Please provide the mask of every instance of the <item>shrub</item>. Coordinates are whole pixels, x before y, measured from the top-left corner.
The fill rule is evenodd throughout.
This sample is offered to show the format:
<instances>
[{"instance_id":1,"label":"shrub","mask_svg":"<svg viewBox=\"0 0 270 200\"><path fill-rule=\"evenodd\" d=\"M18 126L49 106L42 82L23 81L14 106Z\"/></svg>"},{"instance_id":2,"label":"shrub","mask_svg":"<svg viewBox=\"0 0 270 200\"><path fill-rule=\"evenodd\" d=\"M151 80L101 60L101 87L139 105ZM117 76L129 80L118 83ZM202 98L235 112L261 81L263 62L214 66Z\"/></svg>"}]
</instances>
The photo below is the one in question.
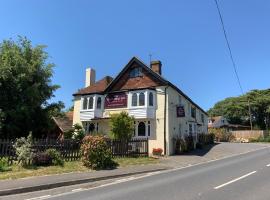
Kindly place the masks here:
<instances>
[{"instance_id":1,"label":"shrub","mask_svg":"<svg viewBox=\"0 0 270 200\"><path fill-rule=\"evenodd\" d=\"M189 136L191 135L185 137L185 142L187 146L186 148L188 149L185 151L189 151L187 152L194 150L194 143L193 136Z\"/></svg>"},{"instance_id":2,"label":"shrub","mask_svg":"<svg viewBox=\"0 0 270 200\"><path fill-rule=\"evenodd\" d=\"M231 142L235 140L235 139L234 135L230 132L229 132L224 129L220 129L216 128L218 129L213 128L215 129L210 129L209 131L210 133L215 135L215 137L216 141L221 142Z\"/></svg>"},{"instance_id":3,"label":"shrub","mask_svg":"<svg viewBox=\"0 0 270 200\"><path fill-rule=\"evenodd\" d=\"M52 164L52 158L45 152L36 152L38 153L34 154L33 159L33 165L40 166L48 166Z\"/></svg>"},{"instance_id":4,"label":"shrub","mask_svg":"<svg viewBox=\"0 0 270 200\"><path fill-rule=\"evenodd\" d=\"M65 139L69 139L82 140L84 138L85 134L85 133L82 126L79 124L74 124L71 130L68 131L64 133L64 137Z\"/></svg>"},{"instance_id":5,"label":"shrub","mask_svg":"<svg viewBox=\"0 0 270 200\"><path fill-rule=\"evenodd\" d=\"M62 157L61 156L60 152L55 149L47 149L46 152L46 154L48 154L52 160L52 164L54 165L58 165L62 166L64 165L64 161Z\"/></svg>"},{"instance_id":6,"label":"shrub","mask_svg":"<svg viewBox=\"0 0 270 200\"><path fill-rule=\"evenodd\" d=\"M108 144L108 140L109 139L104 136L86 136L83 140L81 147L82 161L85 166L90 168L93 169L105 169L112 168L116 167L116 163L113 161L112 157L112 153Z\"/></svg>"},{"instance_id":7,"label":"shrub","mask_svg":"<svg viewBox=\"0 0 270 200\"><path fill-rule=\"evenodd\" d=\"M0 172L2 172L10 170L8 163L8 159L6 158L0 158Z\"/></svg>"},{"instance_id":8,"label":"shrub","mask_svg":"<svg viewBox=\"0 0 270 200\"><path fill-rule=\"evenodd\" d=\"M34 154L32 148L32 136L30 133L29 136L26 138L24 137L17 139L14 145L14 146L16 153L18 161L23 165L27 165L33 158Z\"/></svg>"},{"instance_id":9,"label":"shrub","mask_svg":"<svg viewBox=\"0 0 270 200\"><path fill-rule=\"evenodd\" d=\"M111 115L110 123L111 129L110 135L111 135L113 139L124 140L129 140L133 137L134 131L134 118L129 116L127 112L122 112L119 114L115 114Z\"/></svg>"},{"instance_id":10,"label":"shrub","mask_svg":"<svg viewBox=\"0 0 270 200\"><path fill-rule=\"evenodd\" d=\"M198 137L198 144L199 142L202 146L205 145L214 144L215 135L211 133L207 133L209 134L199 134Z\"/></svg>"}]
</instances>

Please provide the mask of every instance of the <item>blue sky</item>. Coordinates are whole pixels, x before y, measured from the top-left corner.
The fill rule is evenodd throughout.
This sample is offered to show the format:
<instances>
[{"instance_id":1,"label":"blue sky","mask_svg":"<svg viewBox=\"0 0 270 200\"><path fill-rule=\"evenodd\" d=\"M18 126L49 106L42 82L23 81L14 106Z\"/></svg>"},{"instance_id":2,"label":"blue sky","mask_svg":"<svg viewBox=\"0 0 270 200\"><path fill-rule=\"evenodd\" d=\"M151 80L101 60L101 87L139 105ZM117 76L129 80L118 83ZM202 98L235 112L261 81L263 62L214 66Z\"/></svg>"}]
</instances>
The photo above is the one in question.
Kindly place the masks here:
<instances>
[{"instance_id":1,"label":"blue sky","mask_svg":"<svg viewBox=\"0 0 270 200\"><path fill-rule=\"evenodd\" d=\"M95 0L45 0L41 1L31 0L0 0L0 40L11 38L16 39L17 35L27 36L34 44L44 44L48 46L47 51L50 56L50 61L56 64L53 83L61 85L61 89L56 92L53 101L62 100L68 107L72 105L72 94L84 85L85 75L85 69L90 66L97 70L97 80L106 75L116 76L117 74L134 55L149 64L149 54L153 54L152 58L161 60L163 64L163 76L174 83L197 103L206 110L213 106L217 101L230 96L236 96L241 94L233 70L220 24L217 11L213 0L117 0L111 1ZM270 0L219 0L232 49L237 65L244 91L269 88L270 60Z\"/></svg>"}]
</instances>

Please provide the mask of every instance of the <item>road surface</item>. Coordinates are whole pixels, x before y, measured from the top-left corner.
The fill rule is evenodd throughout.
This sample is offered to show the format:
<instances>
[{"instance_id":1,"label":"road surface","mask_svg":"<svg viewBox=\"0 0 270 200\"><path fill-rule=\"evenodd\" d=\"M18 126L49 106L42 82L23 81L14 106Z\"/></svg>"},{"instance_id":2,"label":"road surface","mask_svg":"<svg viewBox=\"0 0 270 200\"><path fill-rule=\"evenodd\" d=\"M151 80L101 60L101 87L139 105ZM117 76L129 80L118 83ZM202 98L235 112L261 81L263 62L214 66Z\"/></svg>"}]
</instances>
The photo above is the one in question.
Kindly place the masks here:
<instances>
[{"instance_id":1,"label":"road surface","mask_svg":"<svg viewBox=\"0 0 270 200\"><path fill-rule=\"evenodd\" d=\"M192 166L185 168L172 170L155 174L149 174L139 177L131 177L102 185L86 190L82 189L78 189L54 196L46 195L34 199L67 200L167 200L254 200L265 200L270 199L270 195L269 191L270 185L270 148L267 148L237 156L203 164Z\"/></svg>"}]
</instances>

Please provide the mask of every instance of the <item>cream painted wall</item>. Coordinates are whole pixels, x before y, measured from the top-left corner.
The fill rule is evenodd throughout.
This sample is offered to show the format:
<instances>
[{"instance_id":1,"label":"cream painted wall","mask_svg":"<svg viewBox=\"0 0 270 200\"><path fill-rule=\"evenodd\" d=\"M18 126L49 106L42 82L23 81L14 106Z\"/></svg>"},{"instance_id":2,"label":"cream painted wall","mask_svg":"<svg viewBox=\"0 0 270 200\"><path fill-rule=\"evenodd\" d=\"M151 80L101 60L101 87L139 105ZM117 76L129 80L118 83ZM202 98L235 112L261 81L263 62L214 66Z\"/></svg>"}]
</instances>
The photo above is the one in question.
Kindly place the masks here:
<instances>
[{"instance_id":1,"label":"cream painted wall","mask_svg":"<svg viewBox=\"0 0 270 200\"><path fill-rule=\"evenodd\" d=\"M189 133L189 122L193 121L195 124L195 120L191 116L189 109L189 101L179 94L176 90L171 87L167 87L167 99L166 132L166 139L167 155L170 155L174 153L173 137L184 137L184 135ZM157 101L156 110L156 117L153 122L153 127L155 127L149 140L149 151L151 155L153 148L162 148L164 151L164 126L165 92L165 86L156 88L156 103ZM80 96L74 98L74 109L73 124L77 123L81 124L80 120L81 98ZM99 120L99 128L100 132L107 134L110 130L109 124L109 120ZM104 112L103 117L108 117L112 114L116 114L124 111L128 112L128 108L122 108L118 109L105 109ZM186 116L181 118L177 118L176 113L176 106L180 104L179 95L181 98L181 103L185 108L185 112ZM205 123L201 130L205 133L207 133L207 117L205 114ZM200 120L200 113L202 113L198 108L196 111L197 120Z\"/></svg>"},{"instance_id":2,"label":"cream painted wall","mask_svg":"<svg viewBox=\"0 0 270 200\"><path fill-rule=\"evenodd\" d=\"M81 96L75 96L74 100L74 104L73 119L73 124L77 124L76 123L83 125L82 124L80 120L81 101Z\"/></svg>"},{"instance_id":3,"label":"cream painted wall","mask_svg":"<svg viewBox=\"0 0 270 200\"><path fill-rule=\"evenodd\" d=\"M168 122L167 120L168 128L168 133L167 140L169 144L168 145L168 154L170 155L174 153L174 145L173 138L178 137L184 137L184 135L189 134L189 123L192 122L201 122L201 118L200 114L203 113L198 109L196 107L196 120L191 117L191 114L189 110L189 104L193 105L185 98L181 95L174 89L170 86L167 91L168 95ZM180 103L180 101L179 96L181 99L181 104L184 105L185 111L185 117L177 118L176 112L176 108ZM202 127L202 131L207 134L207 117L204 113L205 120L204 124Z\"/></svg>"},{"instance_id":4,"label":"cream painted wall","mask_svg":"<svg viewBox=\"0 0 270 200\"><path fill-rule=\"evenodd\" d=\"M149 152L151 155L153 148L162 148L164 151L164 122L165 96L165 88L164 86L162 87L158 87L156 88L157 92L157 96L156 116L156 126L154 131L155 133L149 140ZM168 128L167 126L167 130L168 132Z\"/></svg>"}]
</instances>

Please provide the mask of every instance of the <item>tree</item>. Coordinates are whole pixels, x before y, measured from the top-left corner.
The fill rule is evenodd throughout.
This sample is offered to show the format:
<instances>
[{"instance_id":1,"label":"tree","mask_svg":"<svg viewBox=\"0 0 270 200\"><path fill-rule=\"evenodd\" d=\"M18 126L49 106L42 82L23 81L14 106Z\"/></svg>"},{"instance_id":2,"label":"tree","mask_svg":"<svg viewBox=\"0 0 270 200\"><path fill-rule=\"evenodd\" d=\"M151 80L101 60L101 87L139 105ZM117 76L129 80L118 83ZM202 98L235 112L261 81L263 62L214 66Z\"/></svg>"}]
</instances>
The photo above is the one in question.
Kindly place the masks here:
<instances>
[{"instance_id":1,"label":"tree","mask_svg":"<svg viewBox=\"0 0 270 200\"><path fill-rule=\"evenodd\" d=\"M227 118L230 123L234 123L238 124L249 125L250 116L249 113L248 101L250 101L251 113L251 117L253 125L258 127L261 129L268 129L270 124L270 88L265 90L253 90L245 94L238 97L231 97L217 103L208 112L209 116L217 116L221 115Z\"/></svg>"},{"instance_id":2,"label":"tree","mask_svg":"<svg viewBox=\"0 0 270 200\"><path fill-rule=\"evenodd\" d=\"M111 129L111 135L114 139L123 140L127 140L131 139L134 133L134 117L130 117L127 112L122 112L119 114L115 114L111 115L110 123Z\"/></svg>"},{"instance_id":3,"label":"tree","mask_svg":"<svg viewBox=\"0 0 270 200\"><path fill-rule=\"evenodd\" d=\"M30 41L23 37L19 37L17 41L9 40L4 40L0 45L0 105L1 115L0 119L1 127L0 137L7 138L26 137L31 131L34 137L41 137L42 134L46 134L51 123L51 117L60 113L64 106L63 102L53 103L49 103L48 100L54 96L53 92L60 87L57 85L53 85L51 80L54 64L48 62L48 55L44 50L45 46L39 45L33 47Z\"/></svg>"}]
</instances>

